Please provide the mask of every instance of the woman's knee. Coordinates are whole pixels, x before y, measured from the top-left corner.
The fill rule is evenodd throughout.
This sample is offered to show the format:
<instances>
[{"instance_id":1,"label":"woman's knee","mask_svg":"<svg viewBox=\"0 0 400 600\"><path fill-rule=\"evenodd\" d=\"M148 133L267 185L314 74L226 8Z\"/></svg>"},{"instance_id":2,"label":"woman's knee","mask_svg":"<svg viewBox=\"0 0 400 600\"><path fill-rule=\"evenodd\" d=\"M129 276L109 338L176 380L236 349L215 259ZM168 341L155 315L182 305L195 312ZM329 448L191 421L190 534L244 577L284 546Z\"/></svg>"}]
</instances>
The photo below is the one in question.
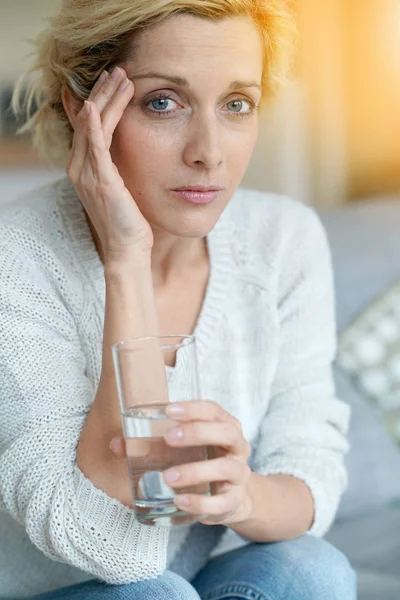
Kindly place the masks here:
<instances>
[{"instance_id":1,"label":"woman's knee","mask_svg":"<svg viewBox=\"0 0 400 600\"><path fill-rule=\"evenodd\" d=\"M165 573L157 578L123 586L117 586L110 596L110 600L200 600L200 598L195 590L190 583L178 575L167 570Z\"/></svg>"},{"instance_id":2,"label":"woman's knee","mask_svg":"<svg viewBox=\"0 0 400 600\"><path fill-rule=\"evenodd\" d=\"M292 594L294 598L313 600L356 600L357 594L357 580L355 572L344 554L326 541L307 535L288 543L292 548L287 547L293 567L292 574Z\"/></svg>"},{"instance_id":3,"label":"woman's knee","mask_svg":"<svg viewBox=\"0 0 400 600\"><path fill-rule=\"evenodd\" d=\"M153 580L156 587L156 590L158 595L153 597L162 600L201 600L198 594L191 584L180 576L170 571L166 571L162 576L155 580ZM150 596L144 596L145 600L150 600Z\"/></svg>"},{"instance_id":4,"label":"woman's knee","mask_svg":"<svg viewBox=\"0 0 400 600\"><path fill-rule=\"evenodd\" d=\"M303 593L304 598L335 600L357 600L357 577L346 556L336 548L324 540L308 536L304 536L299 539L299 543L304 543L306 547L302 559L298 564L294 577L294 582Z\"/></svg>"},{"instance_id":5,"label":"woman's knee","mask_svg":"<svg viewBox=\"0 0 400 600\"><path fill-rule=\"evenodd\" d=\"M98 580L93 580L49 593L41 596L36 596L31 600L87 600L91 599L96 600L201 600L193 587L185 580L181 577L167 570L165 573L157 578L123 585L114 585L105 583Z\"/></svg>"},{"instance_id":6,"label":"woman's knee","mask_svg":"<svg viewBox=\"0 0 400 600\"><path fill-rule=\"evenodd\" d=\"M201 597L224 598L228 599L242 597L243 593L253 593L256 597L271 600L356 600L356 580L354 572L345 556L326 541L306 535L297 539L285 542L261 544L252 544L213 559L198 575L193 582Z\"/></svg>"}]
</instances>

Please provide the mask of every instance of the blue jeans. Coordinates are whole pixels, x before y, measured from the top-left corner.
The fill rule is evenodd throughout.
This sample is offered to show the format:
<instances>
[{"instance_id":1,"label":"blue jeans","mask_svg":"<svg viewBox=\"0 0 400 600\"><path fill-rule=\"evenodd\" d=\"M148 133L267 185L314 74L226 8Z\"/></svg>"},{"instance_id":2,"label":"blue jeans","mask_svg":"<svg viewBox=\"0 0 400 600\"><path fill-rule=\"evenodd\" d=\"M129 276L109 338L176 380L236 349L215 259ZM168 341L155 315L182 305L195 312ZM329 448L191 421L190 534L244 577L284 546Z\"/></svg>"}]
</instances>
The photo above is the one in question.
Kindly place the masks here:
<instances>
[{"instance_id":1,"label":"blue jeans","mask_svg":"<svg viewBox=\"0 0 400 600\"><path fill-rule=\"evenodd\" d=\"M210 560L190 583L174 573L167 571L156 579L119 586L111 585L95 580L38 596L31 600L213 600L356 600L356 576L345 556L326 541L305 535L292 541L267 544L259 544L253 543Z\"/></svg>"}]
</instances>

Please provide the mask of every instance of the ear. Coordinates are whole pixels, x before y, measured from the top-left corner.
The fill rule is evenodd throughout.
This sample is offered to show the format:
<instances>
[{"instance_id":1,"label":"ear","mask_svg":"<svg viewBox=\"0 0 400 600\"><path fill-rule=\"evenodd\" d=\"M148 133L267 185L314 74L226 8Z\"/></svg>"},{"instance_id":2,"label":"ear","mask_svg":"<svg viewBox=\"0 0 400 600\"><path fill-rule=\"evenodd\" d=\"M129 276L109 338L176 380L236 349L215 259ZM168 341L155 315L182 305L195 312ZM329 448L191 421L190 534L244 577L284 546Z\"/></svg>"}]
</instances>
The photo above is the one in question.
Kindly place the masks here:
<instances>
[{"instance_id":1,"label":"ear","mask_svg":"<svg viewBox=\"0 0 400 600\"><path fill-rule=\"evenodd\" d=\"M80 100L64 85L61 92L63 105L71 125L75 131L75 127L78 113L80 112L83 106L83 102Z\"/></svg>"}]
</instances>

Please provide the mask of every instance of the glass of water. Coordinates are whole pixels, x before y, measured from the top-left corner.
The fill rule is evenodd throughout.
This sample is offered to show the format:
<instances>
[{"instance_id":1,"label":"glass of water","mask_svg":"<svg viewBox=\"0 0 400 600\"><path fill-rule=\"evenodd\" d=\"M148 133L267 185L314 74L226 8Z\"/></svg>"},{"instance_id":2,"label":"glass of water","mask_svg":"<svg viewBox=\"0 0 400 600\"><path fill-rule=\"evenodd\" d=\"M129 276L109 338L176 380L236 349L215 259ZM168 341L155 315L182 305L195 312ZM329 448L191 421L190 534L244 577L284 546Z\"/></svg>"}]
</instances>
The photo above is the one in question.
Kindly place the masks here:
<instances>
[{"instance_id":1,"label":"glass of water","mask_svg":"<svg viewBox=\"0 0 400 600\"><path fill-rule=\"evenodd\" d=\"M170 467L209 459L207 446L196 447L173 448L166 443L163 436L167 430L177 424L166 416L165 410L169 402L193 400L200 399L200 391L195 336L177 334L164 336L152 336L127 340L113 345L112 350L129 469L133 498L133 507L138 520L143 524L162 526L186 524L196 521L199 517L187 513L179 509L174 503L175 491L164 482L161 472ZM179 493L211 494L209 483L179 489Z\"/></svg>"}]
</instances>

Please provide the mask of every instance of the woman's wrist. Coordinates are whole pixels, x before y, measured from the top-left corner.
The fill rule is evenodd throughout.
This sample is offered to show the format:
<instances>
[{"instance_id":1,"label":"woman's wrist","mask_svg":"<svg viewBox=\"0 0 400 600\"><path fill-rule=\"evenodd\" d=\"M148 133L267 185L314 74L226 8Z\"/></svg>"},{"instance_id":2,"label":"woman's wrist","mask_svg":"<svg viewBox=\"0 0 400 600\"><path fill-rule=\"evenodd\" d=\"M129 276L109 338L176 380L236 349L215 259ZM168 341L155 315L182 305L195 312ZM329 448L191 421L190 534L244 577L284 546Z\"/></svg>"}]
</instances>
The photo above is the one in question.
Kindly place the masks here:
<instances>
[{"instance_id":1,"label":"woman's wrist","mask_svg":"<svg viewBox=\"0 0 400 600\"><path fill-rule=\"evenodd\" d=\"M151 266L151 253L138 248L123 255L119 255L119 259L106 262L104 270L106 287L106 306L104 328L104 344L109 349L111 345L124 339L153 335L158 335L158 318L156 308Z\"/></svg>"},{"instance_id":2,"label":"woman's wrist","mask_svg":"<svg viewBox=\"0 0 400 600\"><path fill-rule=\"evenodd\" d=\"M151 279L151 248L146 248L137 247L118 253L118 255L109 255L104 264L104 272L106 281L124 279L129 274L136 273L141 275L144 277L149 276Z\"/></svg>"},{"instance_id":3,"label":"woman's wrist","mask_svg":"<svg viewBox=\"0 0 400 600\"><path fill-rule=\"evenodd\" d=\"M292 539L305 533L311 528L314 518L314 502L308 486L301 480L293 476L280 474L266 476L253 472L248 487L248 504L247 517L243 521L230 524L228 526L242 536L256 542L266 543Z\"/></svg>"}]
</instances>

